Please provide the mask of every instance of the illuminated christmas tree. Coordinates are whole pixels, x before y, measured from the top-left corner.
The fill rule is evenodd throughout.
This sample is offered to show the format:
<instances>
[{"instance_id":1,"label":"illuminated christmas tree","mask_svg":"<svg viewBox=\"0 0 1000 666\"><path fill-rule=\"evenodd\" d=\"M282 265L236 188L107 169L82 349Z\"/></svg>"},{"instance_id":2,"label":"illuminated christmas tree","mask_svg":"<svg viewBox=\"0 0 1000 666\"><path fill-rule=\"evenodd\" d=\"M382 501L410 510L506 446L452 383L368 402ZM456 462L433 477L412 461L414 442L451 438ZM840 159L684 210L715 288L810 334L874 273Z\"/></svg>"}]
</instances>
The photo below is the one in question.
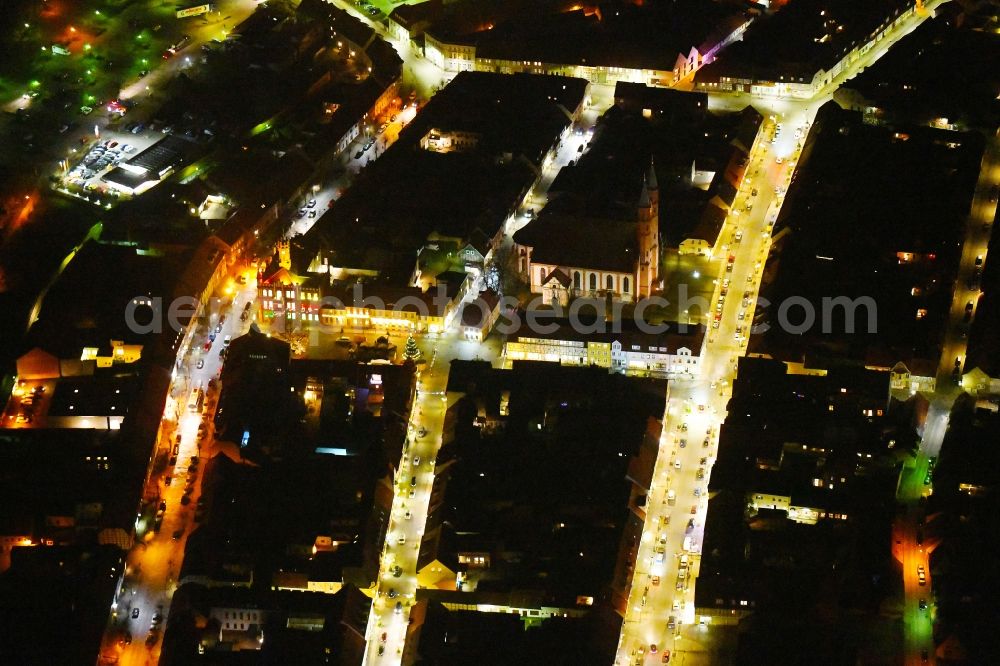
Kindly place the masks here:
<instances>
[{"instance_id":1,"label":"illuminated christmas tree","mask_svg":"<svg viewBox=\"0 0 1000 666\"><path fill-rule=\"evenodd\" d=\"M416 341L411 334L407 339L404 350L404 358L408 360L416 360L421 356L421 352L417 346Z\"/></svg>"}]
</instances>

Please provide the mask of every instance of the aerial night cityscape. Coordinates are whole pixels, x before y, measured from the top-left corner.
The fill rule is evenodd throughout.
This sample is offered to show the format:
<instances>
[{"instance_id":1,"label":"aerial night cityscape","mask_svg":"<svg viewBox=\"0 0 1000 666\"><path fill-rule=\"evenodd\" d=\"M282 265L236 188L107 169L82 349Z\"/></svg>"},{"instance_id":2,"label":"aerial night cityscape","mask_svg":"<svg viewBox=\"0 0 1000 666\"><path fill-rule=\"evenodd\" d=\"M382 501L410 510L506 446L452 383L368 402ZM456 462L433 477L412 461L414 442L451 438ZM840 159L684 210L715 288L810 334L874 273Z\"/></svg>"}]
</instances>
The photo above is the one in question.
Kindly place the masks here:
<instances>
[{"instance_id":1,"label":"aerial night cityscape","mask_svg":"<svg viewBox=\"0 0 1000 666\"><path fill-rule=\"evenodd\" d=\"M653 666L1000 666L1000 267L990 251L1000 207L1000 0L213 0L5 0L0 26L0 666Z\"/></svg>"}]
</instances>

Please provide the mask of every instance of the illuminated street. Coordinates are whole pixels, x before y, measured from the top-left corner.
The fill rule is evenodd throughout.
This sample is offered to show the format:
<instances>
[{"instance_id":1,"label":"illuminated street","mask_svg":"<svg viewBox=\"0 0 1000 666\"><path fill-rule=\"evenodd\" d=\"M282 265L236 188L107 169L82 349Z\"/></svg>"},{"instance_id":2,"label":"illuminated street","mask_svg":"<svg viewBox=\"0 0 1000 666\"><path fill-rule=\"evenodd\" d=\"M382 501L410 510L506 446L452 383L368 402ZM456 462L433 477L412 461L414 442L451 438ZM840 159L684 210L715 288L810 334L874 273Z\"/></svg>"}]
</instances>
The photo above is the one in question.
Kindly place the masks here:
<instances>
[{"instance_id":1,"label":"illuminated street","mask_svg":"<svg viewBox=\"0 0 1000 666\"><path fill-rule=\"evenodd\" d=\"M442 429L447 408L446 388L450 361L456 359L494 358L500 354L495 342L479 345L447 334L439 338L426 338L422 350L425 362L421 364L414 406L409 419L407 444L395 476L393 504L366 634L367 645L364 664L397 664L402 662L410 611L417 589L416 568L434 477L435 462L441 445ZM399 577L395 575L396 566L401 569ZM394 596L390 598L388 590L394 590Z\"/></svg>"},{"instance_id":2,"label":"illuminated street","mask_svg":"<svg viewBox=\"0 0 1000 666\"><path fill-rule=\"evenodd\" d=\"M937 391L928 413L918 454L912 464L904 467L897 497L905 509L894 526L893 555L902 567L904 587L904 625L907 665L925 663L921 656L922 651L934 652L933 625L936 609L932 588L931 570L929 557L937 543L923 537L926 512L921 503L932 491L930 461L939 457L949 418L949 411L958 392L954 376L956 360L965 361L968 339L969 321L973 318L981 291L975 283L979 281L982 261L977 259L985 256L997 210L996 192L1000 182L1000 138L996 135L987 142L975 195L966 226L959 271L955 284L937 377ZM925 571L925 583L919 581L918 566Z\"/></svg>"},{"instance_id":3,"label":"illuminated street","mask_svg":"<svg viewBox=\"0 0 1000 666\"><path fill-rule=\"evenodd\" d=\"M733 239L727 251L736 257L731 269L720 273L718 291L726 279L730 284L718 328L711 329L703 355L702 375L697 380L673 382L664 418L665 431L655 469L642 543L638 553L617 660L617 664L644 663L643 656L654 644L671 650L680 661L687 646L682 628L699 623L694 611L693 594L698 572L698 555L704 527L707 485L738 357L745 353L748 332L740 313L753 309L770 240L770 230L782 200L774 188L787 188L802 144L792 139L794 129L807 129L813 113L802 111L764 123L747 166L749 176L741 187L733 208L741 214L729 216L721 237ZM772 136L777 121L790 128L775 145L759 138ZM679 576L682 556L688 558L686 574ZM688 551L681 548L687 537L691 539ZM705 480L697 479L698 469L703 469ZM742 240L734 243L736 232L741 232ZM752 210L746 211L747 202L752 200ZM668 630L670 618L674 619L674 627ZM668 494L677 498L671 503ZM649 659L660 659L651 653Z\"/></svg>"},{"instance_id":4,"label":"illuminated street","mask_svg":"<svg viewBox=\"0 0 1000 666\"><path fill-rule=\"evenodd\" d=\"M196 666L221 663L342 664L612 663L616 666L816 663L987 664L999 648L994 636L998 461L991 439L1000 425L999 277L989 249L1000 209L1000 27L998 4L925 0L631 1L585 4L402 0L222 0L209 4L116 0L13 0L2 28L6 56L0 64L0 337L0 663ZM827 299L867 307L869 331L854 330L854 311L828 317ZM695 323L694 331L647 331L657 323ZM588 331L578 306L598 311Z\"/></svg>"},{"instance_id":5,"label":"illuminated street","mask_svg":"<svg viewBox=\"0 0 1000 666\"><path fill-rule=\"evenodd\" d=\"M747 327L741 325L740 311L753 308L759 289L762 269L767 256L772 226L784 197L775 194L775 188L786 191L803 145L791 138L797 129L806 135L816 112L836 86L832 86L807 105L781 100L761 100L762 111L779 114L777 120L790 129L773 145L758 140L750 157L749 176L743 184L733 208L739 214L751 193L757 191L751 214L729 215L722 235L742 231L743 240L730 251L736 257L731 271L720 274L719 280L730 279L734 294L724 306L719 328L714 330L704 348L702 374L696 382L673 384L664 419L666 434L660 448L649 507L624 622L616 664L644 664L660 658L650 652L650 645L671 646L671 662L684 663L685 642L680 624L693 625L702 621L694 614L693 593L697 581L699 544L704 526L705 502L693 496L696 487L706 488L696 477L700 459L707 456L706 471L709 475L720 426L723 420L738 357L746 353ZM683 554L690 556L689 570L682 586L678 581L678 568ZM924 19L918 16L893 35L892 41L900 39ZM733 97L721 96L710 103L710 108L732 108ZM864 66L859 62L837 79L846 81ZM695 443L707 438L708 449L696 445L679 448L681 438ZM665 536L666 544L664 562L657 562L657 546ZM751 300L745 307L736 296L744 284ZM873 51L868 64L886 52L887 45ZM692 549L686 552L678 546L690 535ZM667 494L672 490L677 496L675 507L668 504ZM760 132L766 136L774 129L769 123ZM649 582L657 575L662 582L657 586ZM670 631L668 621L673 616L676 627ZM693 530L687 530L688 521L693 519Z\"/></svg>"},{"instance_id":6,"label":"illuminated street","mask_svg":"<svg viewBox=\"0 0 1000 666\"><path fill-rule=\"evenodd\" d=\"M167 621L171 600L183 562L186 537L197 524L196 515L201 492L200 462L215 454L211 419L203 416L213 414L220 387L217 383L223 363L220 354L225 338L239 336L249 328L251 322L241 322L238 314L256 295L255 274L247 270L247 285L236 291L232 283L219 297L222 303L233 303L222 310L227 316L211 347L204 351L202 339L192 339L188 348L181 350L179 368L173 381L163 416L158 447L165 457L176 457L176 465L170 465L164 473L149 480L158 498L154 504L165 503L161 526L157 530L144 518L137 518L137 543L129 554L122 588L112 609L101 658L104 663L137 664L156 663L160 649L160 640ZM197 388L204 389L206 405L199 409L190 409L190 393ZM153 625L153 619L157 613L161 618ZM183 497L189 497L187 505L182 503Z\"/></svg>"}]
</instances>

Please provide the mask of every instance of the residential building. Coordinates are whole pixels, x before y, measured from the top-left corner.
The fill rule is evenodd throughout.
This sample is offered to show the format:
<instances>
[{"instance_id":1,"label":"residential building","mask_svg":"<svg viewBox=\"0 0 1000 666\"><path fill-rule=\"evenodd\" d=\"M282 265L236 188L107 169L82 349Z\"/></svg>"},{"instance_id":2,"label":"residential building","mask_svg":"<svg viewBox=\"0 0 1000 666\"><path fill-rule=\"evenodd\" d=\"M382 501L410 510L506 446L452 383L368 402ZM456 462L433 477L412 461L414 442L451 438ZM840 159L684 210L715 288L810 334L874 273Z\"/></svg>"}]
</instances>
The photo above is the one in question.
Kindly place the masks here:
<instances>
[{"instance_id":1,"label":"residential building","mask_svg":"<svg viewBox=\"0 0 1000 666\"><path fill-rule=\"evenodd\" d=\"M448 72L477 71L573 76L600 84L612 84L624 81L660 86L672 86L688 77L705 64L714 61L724 48L741 37L753 20L752 14L722 3L706 3L684 1L669 3L611 3L597 7L539 5L518 11L499 9L491 16L462 17L462 6L449 13L445 4L438 20L423 18L413 29L423 32L426 58Z\"/></svg>"},{"instance_id":2,"label":"residential building","mask_svg":"<svg viewBox=\"0 0 1000 666\"><path fill-rule=\"evenodd\" d=\"M588 83L579 79L530 75L506 76L475 72L460 73L420 111L395 143L380 156L308 233L292 241L303 246L319 271L343 281L358 276L376 276L378 282L395 288L416 285L430 287L437 273L456 269L457 262L476 265L480 258L471 252L463 256L448 256L443 239L458 239L459 251L470 245L485 260L490 243L501 236L540 174L546 159L583 111ZM421 140L435 130L477 138L446 154L420 148Z\"/></svg>"},{"instance_id":3,"label":"residential building","mask_svg":"<svg viewBox=\"0 0 1000 666\"><path fill-rule=\"evenodd\" d=\"M500 297L494 291L487 289L462 306L460 327L462 334L466 339L477 342L482 342L491 332L500 314Z\"/></svg>"},{"instance_id":4,"label":"residential building","mask_svg":"<svg viewBox=\"0 0 1000 666\"><path fill-rule=\"evenodd\" d=\"M869 52L880 47L880 42L891 32L919 11L931 13L946 0L934 0L924 3L911 0L853 0L833 3L826 0L809 0L790 3L772 15L755 21L740 41L727 50L722 57L698 71L695 77L695 89L706 92L740 92L754 95L810 99Z\"/></svg>"},{"instance_id":5,"label":"residential building","mask_svg":"<svg viewBox=\"0 0 1000 666\"><path fill-rule=\"evenodd\" d=\"M893 563L888 547L895 510L894 498L903 448L918 442L909 408L890 399L890 373L858 368L831 368L824 374L801 374L775 360L741 358L725 423L721 426L717 459L708 463L708 508L701 542L696 532L689 551L698 558L694 614L714 624L737 624L752 613L789 623L812 638L789 649L807 651L811 641L836 631L823 609L834 597L877 622L877 613L861 598L876 592L878 577L892 575ZM746 626L756 637L747 639L746 650L760 656L771 654L759 628Z\"/></svg>"}]
</instances>

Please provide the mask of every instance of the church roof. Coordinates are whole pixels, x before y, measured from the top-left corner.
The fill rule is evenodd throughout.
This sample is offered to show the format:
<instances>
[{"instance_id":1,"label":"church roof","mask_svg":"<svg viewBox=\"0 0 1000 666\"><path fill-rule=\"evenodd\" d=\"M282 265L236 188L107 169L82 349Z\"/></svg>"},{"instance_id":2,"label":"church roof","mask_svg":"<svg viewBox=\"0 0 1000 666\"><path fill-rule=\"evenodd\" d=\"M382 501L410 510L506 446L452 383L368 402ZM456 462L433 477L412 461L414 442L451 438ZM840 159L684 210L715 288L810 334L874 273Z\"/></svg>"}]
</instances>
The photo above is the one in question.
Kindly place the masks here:
<instances>
[{"instance_id":1,"label":"church roof","mask_svg":"<svg viewBox=\"0 0 1000 666\"><path fill-rule=\"evenodd\" d=\"M543 285L553 280L557 281L562 287L567 288L571 281L570 277L561 268L557 268L552 271L549 274L542 282Z\"/></svg>"},{"instance_id":2,"label":"church roof","mask_svg":"<svg viewBox=\"0 0 1000 666\"><path fill-rule=\"evenodd\" d=\"M514 234L514 241L523 246L532 247L532 262L543 264L628 273L634 272L639 257L635 223L554 214L541 217Z\"/></svg>"}]
</instances>

